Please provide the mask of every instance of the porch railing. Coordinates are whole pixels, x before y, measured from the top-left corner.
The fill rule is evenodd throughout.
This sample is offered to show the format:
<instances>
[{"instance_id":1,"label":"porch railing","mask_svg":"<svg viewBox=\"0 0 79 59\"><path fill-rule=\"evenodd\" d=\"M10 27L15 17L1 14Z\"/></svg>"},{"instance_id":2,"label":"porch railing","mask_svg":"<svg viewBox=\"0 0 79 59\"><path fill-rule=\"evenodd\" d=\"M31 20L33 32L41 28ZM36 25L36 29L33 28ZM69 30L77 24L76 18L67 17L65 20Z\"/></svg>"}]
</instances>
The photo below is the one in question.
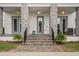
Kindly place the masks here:
<instances>
[{"instance_id":1,"label":"porch railing","mask_svg":"<svg viewBox=\"0 0 79 59\"><path fill-rule=\"evenodd\" d=\"M27 27L24 32L24 43L26 43L27 35Z\"/></svg>"},{"instance_id":2,"label":"porch railing","mask_svg":"<svg viewBox=\"0 0 79 59\"><path fill-rule=\"evenodd\" d=\"M54 33L52 28L52 36L53 44L55 42Z\"/></svg>"}]
</instances>

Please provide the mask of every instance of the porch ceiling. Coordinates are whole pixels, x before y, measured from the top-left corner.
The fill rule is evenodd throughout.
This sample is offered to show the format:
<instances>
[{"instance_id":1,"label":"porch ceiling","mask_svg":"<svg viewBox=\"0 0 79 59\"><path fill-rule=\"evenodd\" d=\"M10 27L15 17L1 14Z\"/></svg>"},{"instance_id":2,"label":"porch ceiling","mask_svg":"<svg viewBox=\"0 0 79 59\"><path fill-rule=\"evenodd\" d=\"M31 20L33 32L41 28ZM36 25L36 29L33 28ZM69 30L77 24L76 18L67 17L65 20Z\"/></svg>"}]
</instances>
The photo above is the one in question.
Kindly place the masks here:
<instances>
[{"instance_id":1,"label":"porch ceiling","mask_svg":"<svg viewBox=\"0 0 79 59\"><path fill-rule=\"evenodd\" d=\"M50 7L31 7L29 8L30 12L32 12L37 13L35 12L40 11L42 13L48 13L50 9L48 8Z\"/></svg>"},{"instance_id":2,"label":"porch ceiling","mask_svg":"<svg viewBox=\"0 0 79 59\"><path fill-rule=\"evenodd\" d=\"M76 8L74 7L58 7L58 15L61 15L61 12L64 11L64 15L67 15L72 13L76 11ZM29 7L30 12L32 12L37 13L35 12L40 11L42 13L50 13L50 7Z\"/></svg>"},{"instance_id":3,"label":"porch ceiling","mask_svg":"<svg viewBox=\"0 0 79 59\"><path fill-rule=\"evenodd\" d=\"M20 7L3 7L3 11L5 11L7 13L16 13L14 12L19 11L20 13L21 9Z\"/></svg>"},{"instance_id":4,"label":"porch ceiling","mask_svg":"<svg viewBox=\"0 0 79 59\"><path fill-rule=\"evenodd\" d=\"M40 11L42 13L49 13L50 11L50 7L29 7L29 11L32 12L37 13L35 12ZM76 11L76 8L74 7L58 7L58 15L61 15L61 12L64 11L66 16L67 13L68 14L72 13ZM3 10L7 13L16 13L16 11L21 12L21 8L19 7L3 7Z\"/></svg>"},{"instance_id":5,"label":"porch ceiling","mask_svg":"<svg viewBox=\"0 0 79 59\"><path fill-rule=\"evenodd\" d=\"M64 11L65 16L66 14L70 14L76 11L76 8L74 7L58 7L58 13L60 16L62 11Z\"/></svg>"}]
</instances>

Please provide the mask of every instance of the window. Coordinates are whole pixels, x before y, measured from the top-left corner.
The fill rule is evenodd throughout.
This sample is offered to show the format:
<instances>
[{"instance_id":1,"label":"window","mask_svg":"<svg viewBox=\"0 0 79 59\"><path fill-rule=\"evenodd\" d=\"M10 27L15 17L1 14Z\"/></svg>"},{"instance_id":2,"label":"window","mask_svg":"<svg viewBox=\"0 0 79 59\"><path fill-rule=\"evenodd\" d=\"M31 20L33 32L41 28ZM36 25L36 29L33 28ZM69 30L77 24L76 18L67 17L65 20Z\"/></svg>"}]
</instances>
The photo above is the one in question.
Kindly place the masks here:
<instances>
[{"instance_id":1,"label":"window","mask_svg":"<svg viewBox=\"0 0 79 59\"><path fill-rule=\"evenodd\" d=\"M16 33L20 33L21 31L21 17L19 16L12 16L12 32L16 34Z\"/></svg>"},{"instance_id":2,"label":"window","mask_svg":"<svg viewBox=\"0 0 79 59\"><path fill-rule=\"evenodd\" d=\"M17 29L17 19L14 19L14 32L15 32L19 31Z\"/></svg>"},{"instance_id":3,"label":"window","mask_svg":"<svg viewBox=\"0 0 79 59\"><path fill-rule=\"evenodd\" d=\"M60 16L57 18L60 18L60 22L58 26L59 28L58 29L58 33L60 30L63 34L67 34L68 26L68 17L66 16Z\"/></svg>"}]
</instances>

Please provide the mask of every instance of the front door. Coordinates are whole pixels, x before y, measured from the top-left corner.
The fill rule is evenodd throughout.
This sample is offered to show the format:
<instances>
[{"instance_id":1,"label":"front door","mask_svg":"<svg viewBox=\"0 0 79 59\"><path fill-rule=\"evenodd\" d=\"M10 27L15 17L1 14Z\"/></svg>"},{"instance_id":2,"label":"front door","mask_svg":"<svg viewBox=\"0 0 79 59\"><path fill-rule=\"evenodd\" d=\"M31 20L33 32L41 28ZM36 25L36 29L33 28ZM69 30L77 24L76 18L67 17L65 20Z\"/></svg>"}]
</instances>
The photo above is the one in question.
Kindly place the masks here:
<instances>
[{"instance_id":1,"label":"front door","mask_svg":"<svg viewBox=\"0 0 79 59\"><path fill-rule=\"evenodd\" d=\"M44 16L37 16L37 33L39 34L43 34L44 32Z\"/></svg>"}]
</instances>

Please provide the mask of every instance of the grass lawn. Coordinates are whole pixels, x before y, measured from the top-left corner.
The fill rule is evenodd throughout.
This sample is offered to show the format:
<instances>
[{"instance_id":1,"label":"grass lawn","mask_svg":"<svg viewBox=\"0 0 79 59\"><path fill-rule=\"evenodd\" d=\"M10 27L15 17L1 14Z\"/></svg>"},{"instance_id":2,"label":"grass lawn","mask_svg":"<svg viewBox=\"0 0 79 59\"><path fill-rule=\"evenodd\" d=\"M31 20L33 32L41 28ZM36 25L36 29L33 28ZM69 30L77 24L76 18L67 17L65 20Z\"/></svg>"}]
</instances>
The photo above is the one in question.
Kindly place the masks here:
<instances>
[{"instance_id":1,"label":"grass lawn","mask_svg":"<svg viewBox=\"0 0 79 59\"><path fill-rule=\"evenodd\" d=\"M2 43L1 41L0 46L0 52L3 52L8 51L12 49L17 48L17 44L9 43Z\"/></svg>"},{"instance_id":2,"label":"grass lawn","mask_svg":"<svg viewBox=\"0 0 79 59\"><path fill-rule=\"evenodd\" d=\"M79 43L65 43L67 44L59 45L59 47L62 47L60 48L67 52L79 52Z\"/></svg>"}]
</instances>

